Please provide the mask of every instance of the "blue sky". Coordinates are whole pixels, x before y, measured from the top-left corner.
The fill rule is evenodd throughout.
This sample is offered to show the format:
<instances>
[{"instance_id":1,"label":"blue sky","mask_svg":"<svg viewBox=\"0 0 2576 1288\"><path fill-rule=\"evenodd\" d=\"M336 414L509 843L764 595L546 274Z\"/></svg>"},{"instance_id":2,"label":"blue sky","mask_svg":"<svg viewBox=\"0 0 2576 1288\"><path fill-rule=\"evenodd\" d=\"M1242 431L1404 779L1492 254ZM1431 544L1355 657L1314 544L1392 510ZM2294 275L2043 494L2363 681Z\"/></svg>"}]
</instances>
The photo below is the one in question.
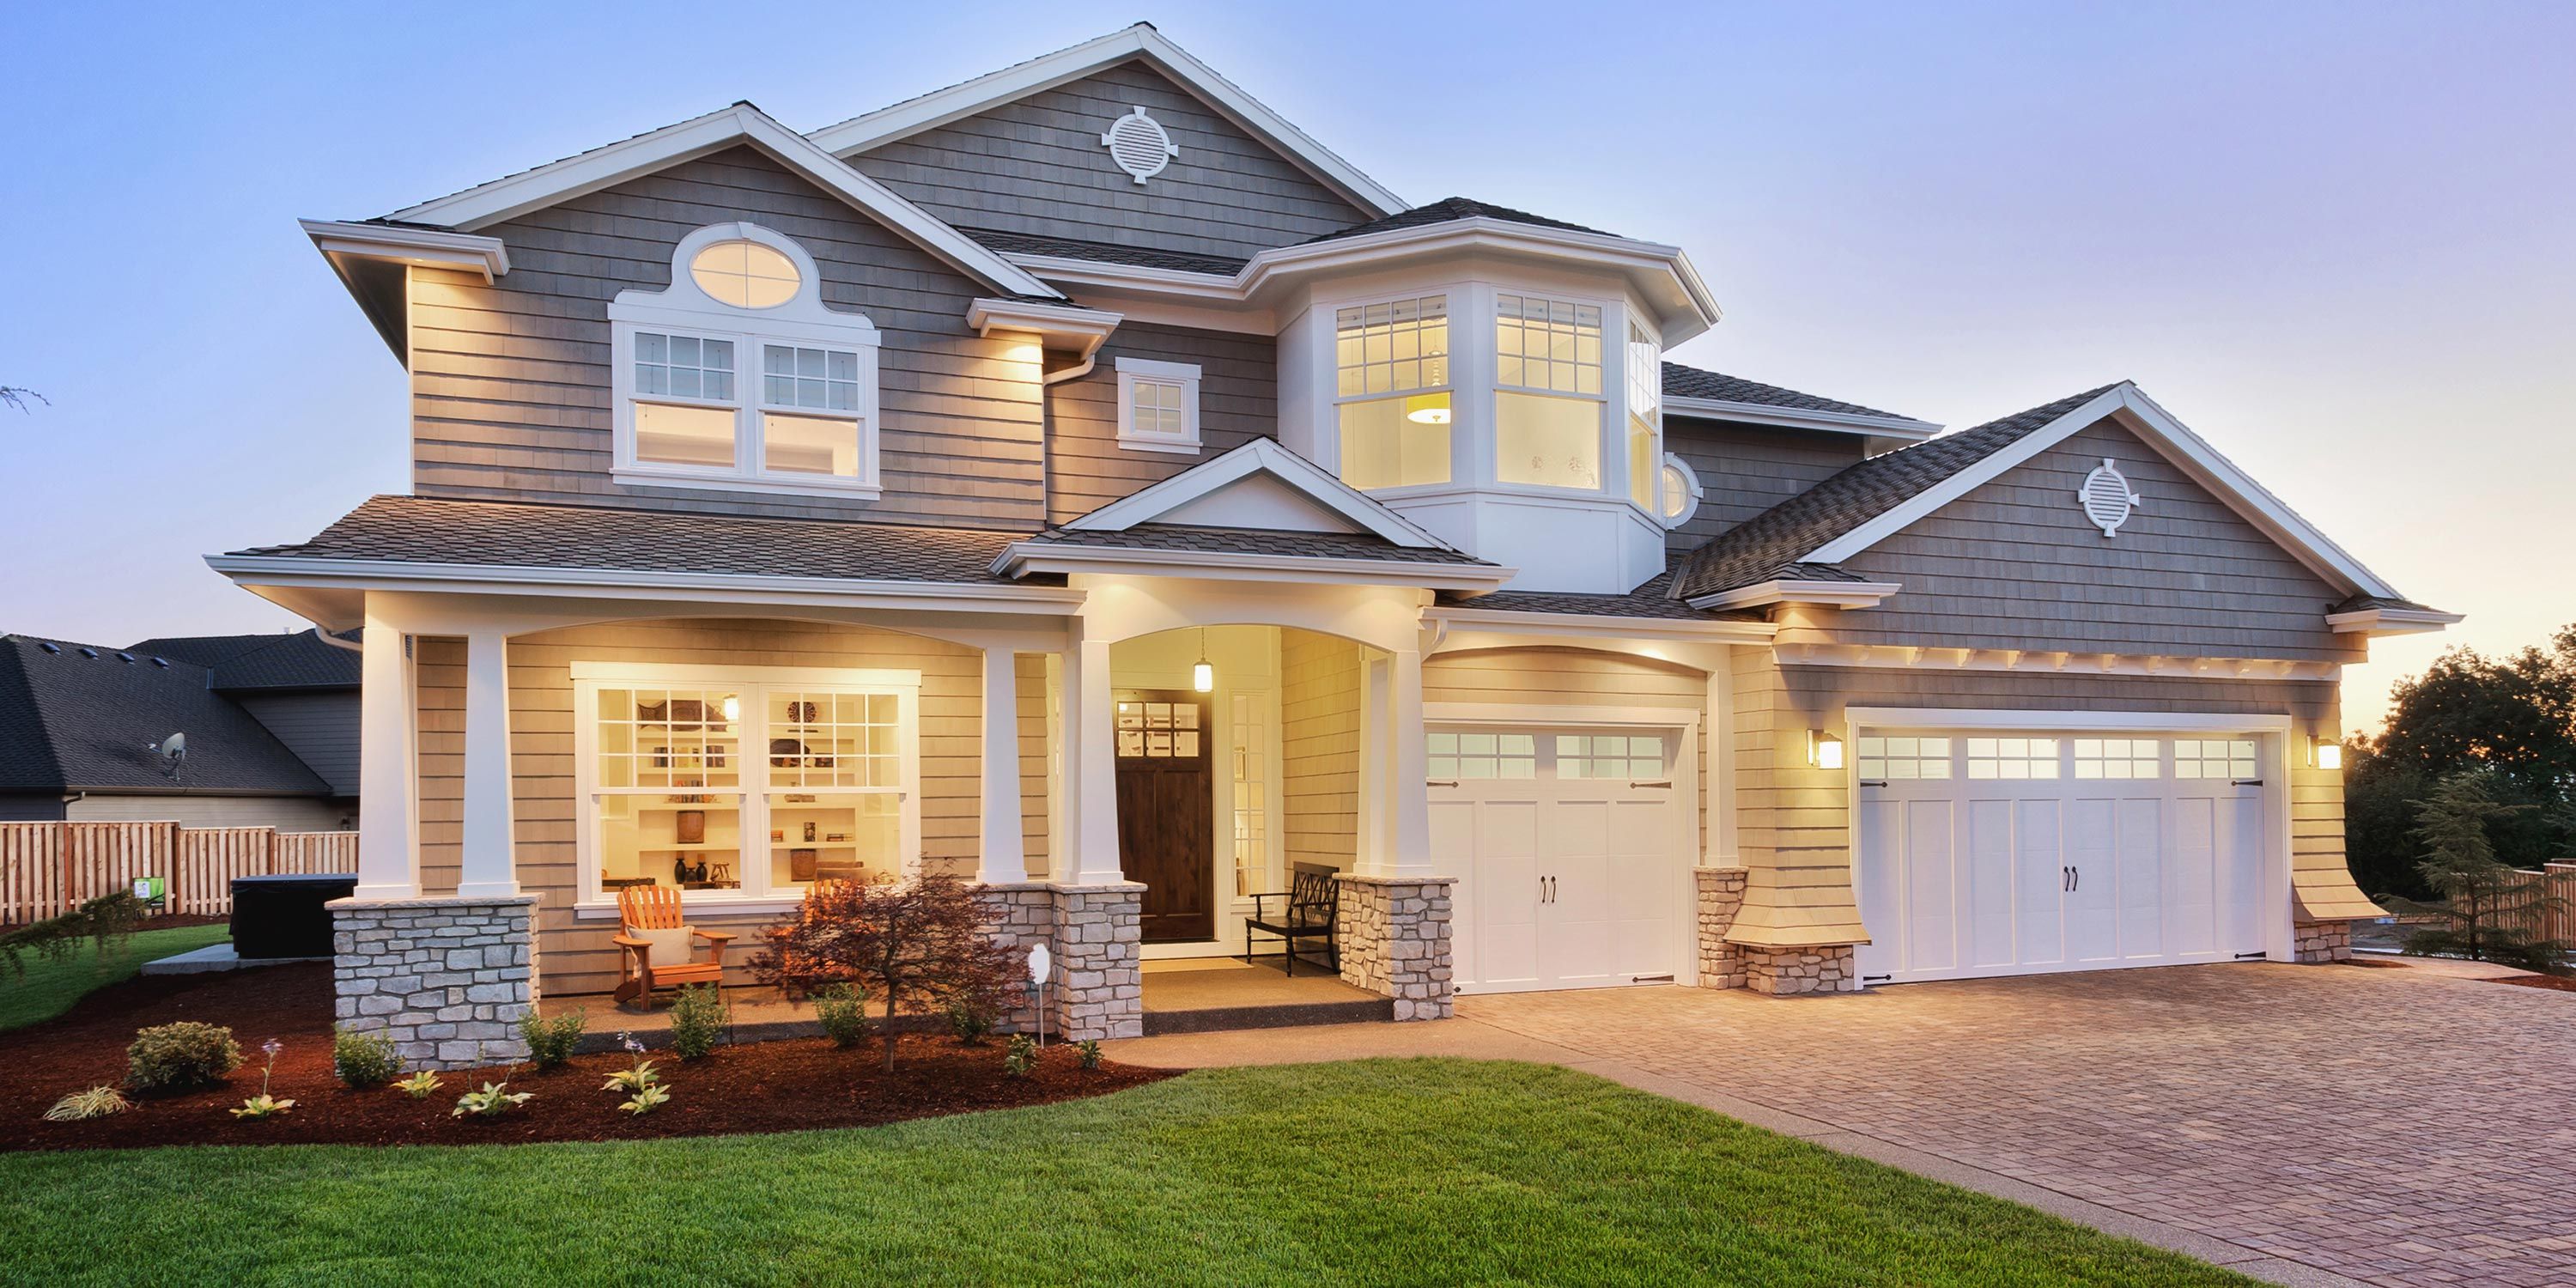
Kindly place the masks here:
<instances>
[{"instance_id":1,"label":"blue sky","mask_svg":"<svg viewBox=\"0 0 2576 1288\"><path fill-rule=\"evenodd\" d=\"M1677 359L1960 426L2128 377L2411 595L2473 616L2447 639L2492 648L2532 641L2576 617L2562 496L2576 465L2565 409L2576 366L2576 112L2576 5L1699 5L1588 11L1563 5L1169 4L1119 13L1054 5L765 5L715 20L705 5L456 3L388 8L13 6L0 26L0 380L50 397L30 415L0 414L0 629L119 645L144 635L287 628L293 619L205 571L203 553L305 537L366 495L407 488L402 373L293 223L297 217L367 217L744 98L810 129L1146 18L1409 200L1467 195L1689 248L1727 314ZM2386 641L2348 678L2355 724L2444 640Z\"/></svg>"}]
</instances>

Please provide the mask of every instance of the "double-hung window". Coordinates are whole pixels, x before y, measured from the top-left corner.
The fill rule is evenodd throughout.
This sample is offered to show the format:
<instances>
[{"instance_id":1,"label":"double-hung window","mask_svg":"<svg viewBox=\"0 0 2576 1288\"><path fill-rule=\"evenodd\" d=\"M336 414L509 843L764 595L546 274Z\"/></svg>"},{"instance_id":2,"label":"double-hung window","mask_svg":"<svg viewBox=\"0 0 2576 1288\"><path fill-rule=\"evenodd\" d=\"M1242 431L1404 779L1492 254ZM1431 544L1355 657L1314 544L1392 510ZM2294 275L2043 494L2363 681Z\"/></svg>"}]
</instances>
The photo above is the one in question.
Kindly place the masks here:
<instances>
[{"instance_id":1,"label":"double-hung window","mask_svg":"<svg viewBox=\"0 0 2576 1288\"><path fill-rule=\"evenodd\" d=\"M675 255L671 288L659 292L623 291L610 308L616 432L615 474L619 483L870 498L877 494L877 331L865 317L824 307L813 261L793 240L752 224L727 224L698 230L682 240Z\"/></svg>"},{"instance_id":2,"label":"double-hung window","mask_svg":"<svg viewBox=\"0 0 2576 1288\"><path fill-rule=\"evenodd\" d=\"M1335 318L1335 390L1340 478L1357 489L1374 490L1445 483L1451 480L1452 379L1449 358L1449 309L1446 295L1430 295L1336 309Z\"/></svg>"},{"instance_id":3,"label":"double-hung window","mask_svg":"<svg viewBox=\"0 0 2576 1288\"><path fill-rule=\"evenodd\" d=\"M1599 306L1504 292L1496 296L1495 463L1499 483L1596 491L1604 489L1602 425L1606 400L1603 390L1603 311Z\"/></svg>"}]
</instances>

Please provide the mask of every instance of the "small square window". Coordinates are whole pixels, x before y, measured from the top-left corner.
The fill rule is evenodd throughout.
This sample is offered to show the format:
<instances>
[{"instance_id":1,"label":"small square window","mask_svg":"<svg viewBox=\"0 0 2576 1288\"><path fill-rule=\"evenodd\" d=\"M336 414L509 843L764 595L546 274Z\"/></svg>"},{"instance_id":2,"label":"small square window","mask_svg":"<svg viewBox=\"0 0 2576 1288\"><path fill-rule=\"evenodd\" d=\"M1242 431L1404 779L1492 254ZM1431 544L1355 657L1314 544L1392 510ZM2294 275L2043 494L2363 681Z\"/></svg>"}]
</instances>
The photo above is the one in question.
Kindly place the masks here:
<instances>
[{"instance_id":1,"label":"small square window","mask_svg":"<svg viewBox=\"0 0 2576 1288\"><path fill-rule=\"evenodd\" d=\"M1200 449L1199 406L1200 368L1196 365L1127 358L1117 359L1117 437L1121 449L1195 455Z\"/></svg>"}]
</instances>

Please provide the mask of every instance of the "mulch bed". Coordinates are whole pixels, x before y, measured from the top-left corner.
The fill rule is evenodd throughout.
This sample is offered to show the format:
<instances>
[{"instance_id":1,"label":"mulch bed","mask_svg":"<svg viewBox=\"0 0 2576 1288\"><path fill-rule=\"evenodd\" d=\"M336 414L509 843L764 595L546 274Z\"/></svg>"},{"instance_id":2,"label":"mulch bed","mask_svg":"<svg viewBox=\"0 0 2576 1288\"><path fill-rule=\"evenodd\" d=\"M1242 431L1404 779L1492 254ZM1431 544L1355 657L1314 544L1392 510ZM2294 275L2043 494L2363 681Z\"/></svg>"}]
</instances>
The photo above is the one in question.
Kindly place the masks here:
<instances>
[{"instance_id":1,"label":"mulch bed","mask_svg":"<svg viewBox=\"0 0 2576 1288\"><path fill-rule=\"evenodd\" d=\"M2494 978L2490 982L2559 991L2576 992L2576 977L2539 975Z\"/></svg>"},{"instance_id":2,"label":"mulch bed","mask_svg":"<svg viewBox=\"0 0 2576 1288\"><path fill-rule=\"evenodd\" d=\"M672 1100L641 1117L617 1110L622 1097L599 1089L608 1072L631 1064L624 1052L578 1056L562 1068L442 1072L442 1089L420 1101L390 1087L357 1092L339 1084L330 1065L331 968L317 963L202 975L143 977L99 990L59 1019L0 1036L0 1150L123 1148L194 1144L456 1144L639 1139L873 1125L937 1115L1056 1102L1144 1085L1171 1074L1106 1062L1096 1071L1079 1070L1074 1049L1050 1043L1030 1077L1003 1075L1004 1039L969 1048L946 1036L908 1034L899 1038L899 1067L887 1075L876 1041L844 1051L819 1038L723 1046L698 1062L652 1053ZM124 1080L126 1048L138 1027L190 1019L229 1026L247 1059L227 1085L172 1095L136 1098L129 1112L81 1122L42 1122L42 1112L63 1094ZM283 1116L248 1122L225 1113L259 1090L261 1043L273 1037L284 1043L269 1090L298 1104ZM536 1097L498 1118L453 1118L456 1097L489 1079Z\"/></svg>"}]
</instances>

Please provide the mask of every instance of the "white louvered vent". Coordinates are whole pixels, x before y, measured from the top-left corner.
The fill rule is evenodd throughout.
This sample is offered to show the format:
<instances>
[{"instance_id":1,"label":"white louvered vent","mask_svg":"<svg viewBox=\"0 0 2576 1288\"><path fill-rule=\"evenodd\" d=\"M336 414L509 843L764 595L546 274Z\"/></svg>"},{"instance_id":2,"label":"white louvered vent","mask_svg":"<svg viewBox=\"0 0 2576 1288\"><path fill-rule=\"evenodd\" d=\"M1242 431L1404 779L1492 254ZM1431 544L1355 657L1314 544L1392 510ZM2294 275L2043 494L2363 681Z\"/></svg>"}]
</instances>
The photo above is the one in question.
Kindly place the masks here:
<instances>
[{"instance_id":1,"label":"white louvered vent","mask_svg":"<svg viewBox=\"0 0 2576 1288\"><path fill-rule=\"evenodd\" d=\"M2101 465L2088 474L2076 496L2089 520L2109 539L2129 519L2134 508L2142 503L2142 497L2134 493L2125 477L2110 459L2104 459Z\"/></svg>"},{"instance_id":2,"label":"white louvered vent","mask_svg":"<svg viewBox=\"0 0 2576 1288\"><path fill-rule=\"evenodd\" d=\"M1115 164L1141 185L1164 170L1180 152L1161 124L1148 117L1141 106L1137 106L1126 116L1117 119L1101 137L1102 144L1108 148Z\"/></svg>"}]
</instances>

